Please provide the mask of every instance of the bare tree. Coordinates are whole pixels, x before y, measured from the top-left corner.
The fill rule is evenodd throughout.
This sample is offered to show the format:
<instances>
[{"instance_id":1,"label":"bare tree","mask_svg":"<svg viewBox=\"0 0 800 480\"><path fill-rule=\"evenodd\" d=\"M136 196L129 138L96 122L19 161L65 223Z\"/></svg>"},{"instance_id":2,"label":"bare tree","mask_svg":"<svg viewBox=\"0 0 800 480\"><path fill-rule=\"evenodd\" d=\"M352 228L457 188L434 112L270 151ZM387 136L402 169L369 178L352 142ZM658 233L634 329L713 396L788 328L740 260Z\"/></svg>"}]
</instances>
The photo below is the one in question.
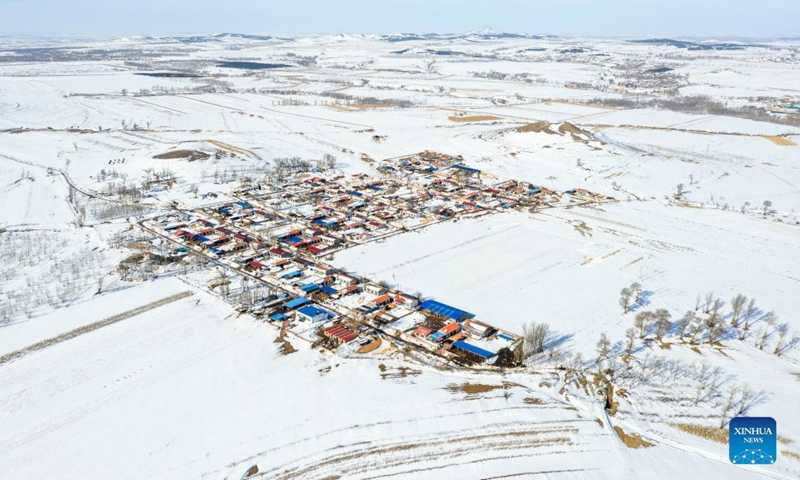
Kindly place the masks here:
<instances>
[{"instance_id":1,"label":"bare tree","mask_svg":"<svg viewBox=\"0 0 800 480\"><path fill-rule=\"evenodd\" d=\"M635 328L628 328L625 333L626 338L625 357L629 357L633 354L633 350L635 345L635 341L637 336Z\"/></svg>"},{"instance_id":2,"label":"bare tree","mask_svg":"<svg viewBox=\"0 0 800 480\"><path fill-rule=\"evenodd\" d=\"M720 315L712 313L706 321L707 341L710 344L718 342L726 332L725 325Z\"/></svg>"},{"instance_id":3,"label":"bare tree","mask_svg":"<svg viewBox=\"0 0 800 480\"><path fill-rule=\"evenodd\" d=\"M654 316L653 312L647 311L643 311L638 313L635 317L634 322L634 326L639 332L639 338L642 339L646 334L649 330L653 320Z\"/></svg>"},{"instance_id":4,"label":"bare tree","mask_svg":"<svg viewBox=\"0 0 800 480\"><path fill-rule=\"evenodd\" d=\"M655 312L655 334L658 341L662 341L663 337L667 334L672 327L672 323L670 322L671 314L665 309L657 309Z\"/></svg>"},{"instance_id":5,"label":"bare tree","mask_svg":"<svg viewBox=\"0 0 800 480\"><path fill-rule=\"evenodd\" d=\"M745 415L754 406L763 401L766 397L765 392L761 391L756 392L746 385L740 390L740 395L737 404L736 416Z\"/></svg>"},{"instance_id":6,"label":"bare tree","mask_svg":"<svg viewBox=\"0 0 800 480\"><path fill-rule=\"evenodd\" d=\"M746 307L742 316L744 323L742 328L739 332L739 340L744 340L748 337L753 323L756 319L756 315L759 309L755 305L755 300L751 298L748 303L747 307Z\"/></svg>"},{"instance_id":7,"label":"bare tree","mask_svg":"<svg viewBox=\"0 0 800 480\"><path fill-rule=\"evenodd\" d=\"M622 306L624 314L627 314L629 311L630 303L633 293L630 289L626 287L620 291L620 297L619 302L620 306Z\"/></svg>"},{"instance_id":8,"label":"bare tree","mask_svg":"<svg viewBox=\"0 0 800 480\"><path fill-rule=\"evenodd\" d=\"M759 336L756 341L756 348L763 349L769 337L775 332L773 329L776 323L778 318L772 310L762 316L760 320L767 324L762 328Z\"/></svg>"},{"instance_id":9,"label":"bare tree","mask_svg":"<svg viewBox=\"0 0 800 480\"><path fill-rule=\"evenodd\" d=\"M740 322L741 316L744 310L747 299L744 295L740 294L736 294L731 301L732 314L731 323L732 327L738 328Z\"/></svg>"},{"instance_id":10,"label":"bare tree","mask_svg":"<svg viewBox=\"0 0 800 480\"><path fill-rule=\"evenodd\" d=\"M689 310L680 318L676 324L677 334L678 338L682 339L690 326L696 321L695 313L693 311Z\"/></svg>"},{"instance_id":11,"label":"bare tree","mask_svg":"<svg viewBox=\"0 0 800 480\"><path fill-rule=\"evenodd\" d=\"M729 415L734 409L736 405L736 400L739 393L739 387L733 386L729 391L725 401L720 406L720 423L719 428L723 428L727 422Z\"/></svg>"},{"instance_id":12,"label":"bare tree","mask_svg":"<svg viewBox=\"0 0 800 480\"><path fill-rule=\"evenodd\" d=\"M544 352L546 339L550 332L549 325L545 323L539 323L531 322L531 323L523 326L523 357L527 359Z\"/></svg>"},{"instance_id":13,"label":"bare tree","mask_svg":"<svg viewBox=\"0 0 800 480\"><path fill-rule=\"evenodd\" d=\"M639 282L636 282L632 283L630 287L629 287L632 293L634 300L632 301L636 304L637 304L641 301L642 297L642 286Z\"/></svg>"},{"instance_id":14,"label":"bare tree","mask_svg":"<svg viewBox=\"0 0 800 480\"><path fill-rule=\"evenodd\" d=\"M611 343L606 334L602 333L598 341L597 346L597 354L598 352L597 363L599 364L603 359L607 359L609 355L609 351Z\"/></svg>"},{"instance_id":15,"label":"bare tree","mask_svg":"<svg viewBox=\"0 0 800 480\"><path fill-rule=\"evenodd\" d=\"M763 209L763 214L765 215L770 211L768 210L772 207L772 203L770 200L766 200L762 203Z\"/></svg>"},{"instance_id":16,"label":"bare tree","mask_svg":"<svg viewBox=\"0 0 800 480\"><path fill-rule=\"evenodd\" d=\"M719 314L720 310L724 306L725 302L719 298L715 298L710 308L710 313L713 314Z\"/></svg>"},{"instance_id":17,"label":"bare tree","mask_svg":"<svg viewBox=\"0 0 800 480\"><path fill-rule=\"evenodd\" d=\"M774 354L779 355L784 352L788 343L790 343L788 336L790 331L788 323L782 323L775 329L778 335L778 339L773 351Z\"/></svg>"},{"instance_id":18,"label":"bare tree","mask_svg":"<svg viewBox=\"0 0 800 480\"><path fill-rule=\"evenodd\" d=\"M713 292L709 292L705 295L705 299L703 305L703 313L704 313L708 314L714 301L715 297L714 293Z\"/></svg>"}]
</instances>

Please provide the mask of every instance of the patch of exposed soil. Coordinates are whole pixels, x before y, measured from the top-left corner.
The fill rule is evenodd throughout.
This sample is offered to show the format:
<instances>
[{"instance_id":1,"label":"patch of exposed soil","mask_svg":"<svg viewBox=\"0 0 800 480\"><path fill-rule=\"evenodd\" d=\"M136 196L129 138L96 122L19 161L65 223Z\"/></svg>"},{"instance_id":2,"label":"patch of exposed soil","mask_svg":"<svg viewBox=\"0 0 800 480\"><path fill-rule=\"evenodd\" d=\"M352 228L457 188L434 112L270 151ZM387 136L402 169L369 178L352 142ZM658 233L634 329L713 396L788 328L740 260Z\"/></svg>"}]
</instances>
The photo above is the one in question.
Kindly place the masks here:
<instances>
[{"instance_id":1,"label":"patch of exposed soil","mask_svg":"<svg viewBox=\"0 0 800 480\"><path fill-rule=\"evenodd\" d=\"M504 382L500 384L488 384L470 383L469 382L462 384L454 384L448 385L445 389L452 393L464 393L464 400L474 400L479 398L484 394L499 390L505 391L513 387L518 387L522 385L511 382Z\"/></svg>"},{"instance_id":2,"label":"patch of exposed soil","mask_svg":"<svg viewBox=\"0 0 800 480\"><path fill-rule=\"evenodd\" d=\"M184 159L190 161L201 160L205 160L211 157L210 153L198 150L174 150L162 154L156 155L152 158L157 159Z\"/></svg>"},{"instance_id":3,"label":"patch of exposed soil","mask_svg":"<svg viewBox=\"0 0 800 480\"><path fill-rule=\"evenodd\" d=\"M631 448L635 449L642 448L646 448L654 446L654 444L645 440L640 436L636 434L628 434L623 431L619 426L615 426L614 429L619 437L625 445Z\"/></svg>"},{"instance_id":4,"label":"patch of exposed soil","mask_svg":"<svg viewBox=\"0 0 800 480\"><path fill-rule=\"evenodd\" d=\"M381 379L403 379L409 377L414 377L418 376L422 374L422 370L416 370L405 366L394 369L389 369L382 364L378 366L381 368Z\"/></svg>"},{"instance_id":5,"label":"patch of exposed soil","mask_svg":"<svg viewBox=\"0 0 800 480\"><path fill-rule=\"evenodd\" d=\"M686 423L670 423L669 425L678 429L686 433L718 443L723 444L727 444L729 439L729 433L728 429L722 428L723 429L696 424Z\"/></svg>"},{"instance_id":6,"label":"patch of exposed soil","mask_svg":"<svg viewBox=\"0 0 800 480\"><path fill-rule=\"evenodd\" d=\"M297 351L291 343L287 340L286 336L286 329L282 328L278 336L273 342L279 344L278 349L279 353L284 356L294 353Z\"/></svg>"},{"instance_id":7,"label":"patch of exposed soil","mask_svg":"<svg viewBox=\"0 0 800 480\"><path fill-rule=\"evenodd\" d=\"M448 119L453 122L476 122L485 121L500 120L501 118L496 116L488 115L476 115L472 116L449 116Z\"/></svg>"},{"instance_id":8,"label":"patch of exposed soil","mask_svg":"<svg viewBox=\"0 0 800 480\"><path fill-rule=\"evenodd\" d=\"M520 133L539 133L556 134L558 133L551 129L551 125L544 121L539 121L537 122L522 126L517 128L516 131Z\"/></svg>"},{"instance_id":9,"label":"patch of exposed soil","mask_svg":"<svg viewBox=\"0 0 800 480\"><path fill-rule=\"evenodd\" d=\"M374 351L379 348L382 344L382 340L379 338L375 338L373 341L359 348L358 353L366 354Z\"/></svg>"},{"instance_id":10,"label":"patch of exposed soil","mask_svg":"<svg viewBox=\"0 0 800 480\"><path fill-rule=\"evenodd\" d=\"M797 144L791 139L785 137L777 136L765 136L765 138L771 142L775 145L780 146L797 146Z\"/></svg>"},{"instance_id":11,"label":"patch of exposed soil","mask_svg":"<svg viewBox=\"0 0 800 480\"><path fill-rule=\"evenodd\" d=\"M580 136L591 137L591 133L576 126L568 122L564 122L559 126L558 131L563 134L567 134L568 133L574 136Z\"/></svg>"}]
</instances>

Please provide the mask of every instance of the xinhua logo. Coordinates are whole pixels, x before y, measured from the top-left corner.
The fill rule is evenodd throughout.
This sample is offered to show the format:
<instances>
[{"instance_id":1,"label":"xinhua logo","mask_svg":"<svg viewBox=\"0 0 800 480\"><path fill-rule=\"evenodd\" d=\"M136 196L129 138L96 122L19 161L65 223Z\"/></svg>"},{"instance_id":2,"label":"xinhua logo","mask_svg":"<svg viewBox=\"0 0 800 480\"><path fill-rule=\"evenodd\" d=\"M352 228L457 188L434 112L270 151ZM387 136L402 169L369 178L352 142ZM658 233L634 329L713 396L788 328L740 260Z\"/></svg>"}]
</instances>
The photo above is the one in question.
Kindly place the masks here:
<instances>
[{"instance_id":1,"label":"xinhua logo","mask_svg":"<svg viewBox=\"0 0 800 480\"><path fill-rule=\"evenodd\" d=\"M777 458L777 431L776 421L770 417L736 417L731 420L729 427L729 457L731 462L735 464L774 464Z\"/></svg>"}]
</instances>

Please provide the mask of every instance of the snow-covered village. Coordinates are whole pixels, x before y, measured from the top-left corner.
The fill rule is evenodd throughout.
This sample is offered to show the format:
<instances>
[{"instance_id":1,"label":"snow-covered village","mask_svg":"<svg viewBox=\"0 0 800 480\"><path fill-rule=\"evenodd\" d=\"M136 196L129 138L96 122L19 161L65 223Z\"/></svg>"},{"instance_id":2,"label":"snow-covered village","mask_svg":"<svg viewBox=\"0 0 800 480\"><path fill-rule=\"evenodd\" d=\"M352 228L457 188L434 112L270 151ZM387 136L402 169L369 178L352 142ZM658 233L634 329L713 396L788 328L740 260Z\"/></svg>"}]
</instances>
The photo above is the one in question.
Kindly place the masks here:
<instances>
[{"instance_id":1,"label":"snow-covered village","mask_svg":"<svg viewBox=\"0 0 800 480\"><path fill-rule=\"evenodd\" d=\"M299 36L215 34L74 38L0 36L0 474L0 478L119 479L624 479L800 479L800 133L800 43L795 39L738 40L568 37L504 33L486 29L460 34L326 34ZM730 421L771 416L777 424L776 454L729 455Z\"/></svg>"}]
</instances>

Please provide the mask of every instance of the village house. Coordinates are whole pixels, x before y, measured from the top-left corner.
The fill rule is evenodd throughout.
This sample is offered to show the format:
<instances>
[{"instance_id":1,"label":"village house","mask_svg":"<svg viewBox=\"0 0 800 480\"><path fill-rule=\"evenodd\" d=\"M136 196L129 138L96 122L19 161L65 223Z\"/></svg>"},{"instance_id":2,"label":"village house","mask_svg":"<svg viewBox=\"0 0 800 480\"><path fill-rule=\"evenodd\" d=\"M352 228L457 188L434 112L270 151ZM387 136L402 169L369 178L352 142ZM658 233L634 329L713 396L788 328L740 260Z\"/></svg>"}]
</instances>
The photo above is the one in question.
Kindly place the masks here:
<instances>
[{"instance_id":1,"label":"village house","mask_svg":"<svg viewBox=\"0 0 800 480\"><path fill-rule=\"evenodd\" d=\"M296 313L296 319L299 321L314 323L326 320L333 316L327 311L314 305L310 305L299 309Z\"/></svg>"},{"instance_id":2,"label":"village house","mask_svg":"<svg viewBox=\"0 0 800 480\"><path fill-rule=\"evenodd\" d=\"M372 283L365 284L363 289L364 291L373 295L382 295L386 293L387 289L381 285Z\"/></svg>"},{"instance_id":3,"label":"village house","mask_svg":"<svg viewBox=\"0 0 800 480\"><path fill-rule=\"evenodd\" d=\"M324 329L322 332L325 337L334 339L339 343L348 343L358 338L357 334L348 328L343 325L337 323L337 324L331 326Z\"/></svg>"}]
</instances>

